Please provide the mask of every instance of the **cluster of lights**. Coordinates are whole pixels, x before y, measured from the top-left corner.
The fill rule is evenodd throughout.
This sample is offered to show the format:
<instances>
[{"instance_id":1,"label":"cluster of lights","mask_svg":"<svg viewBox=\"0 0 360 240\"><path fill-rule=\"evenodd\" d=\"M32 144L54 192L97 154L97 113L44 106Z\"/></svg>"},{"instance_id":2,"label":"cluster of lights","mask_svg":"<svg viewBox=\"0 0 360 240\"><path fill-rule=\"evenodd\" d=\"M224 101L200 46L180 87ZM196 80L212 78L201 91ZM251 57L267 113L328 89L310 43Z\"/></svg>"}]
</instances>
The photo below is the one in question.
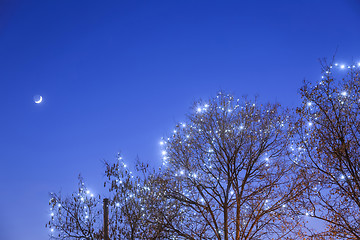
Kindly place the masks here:
<instances>
[{"instance_id":1,"label":"cluster of lights","mask_svg":"<svg viewBox=\"0 0 360 240\"><path fill-rule=\"evenodd\" d=\"M92 198L94 198L94 194L89 190L84 187L84 183L82 181L81 186L79 189L81 191L78 193L77 194L78 197L83 204L87 204L88 202L89 201L96 200ZM62 210L63 206L61 202L57 202L62 200L58 199L58 200L54 197L52 197L50 202L54 202L53 207L50 208L50 213L51 221L58 221L54 218L57 212L57 216L61 218L62 217L61 212L61 208ZM85 223L89 217L89 213L87 205L85 205L82 207L84 210L83 216L85 220ZM54 228L53 226L50 230L51 234L52 233L55 231L56 227L54 224Z\"/></svg>"},{"instance_id":2,"label":"cluster of lights","mask_svg":"<svg viewBox=\"0 0 360 240\"><path fill-rule=\"evenodd\" d=\"M335 98L338 103L342 105L346 103L346 99L351 97L355 97L349 91L343 90L334 95L334 94L327 96L330 98ZM358 64L348 65L335 63L333 66L330 66L330 70L336 68L343 70L347 69L348 70L356 69L356 72L359 66L360 68L360 62L356 63ZM293 146L291 146L291 150L293 151L297 164L300 159L304 159L300 156L305 155L306 151L305 147L301 147L296 148ZM313 107L314 103L310 101L305 104L311 109L310 115L312 115L308 124L309 128L315 124L310 120L317 120L318 116L311 111L317 108L317 106ZM334 181L343 182L352 177L351 175L344 173L333 175ZM310 137L311 131L307 130L309 131L305 131L305 136L304 134L303 140L305 143L310 141L306 138ZM322 185L319 181L318 185L317 185L312 188L315 192L319 190L318 186ZM307 211L303 213L306 216L313 216L313 212ZM332 73L329 71L324 72L328 75ZM320 81L319 85L323 85L323 81ZM303 165L307 166L306 160ZM319 164L319 167L323 167L322 164ZM322 75L322 79L326 78ZM360 102L360 99L356 101Z\"/></svg>"},{"instance_id":3,"label":"cluster of lights","mask_svg":"<svg viewBox=\"0 0 360 240\"><path fill-rule=\"evenodd\" d=\"M340 69L344 69L348 68L349 69L357 67L355 66L357 65L348 65L335 63L334 65L335 67L339 67ZM360 62L356 64L358 65L357 66L360 67ZM332 66L329 67L332 68Z\"/></svg>"},{"instance_id":4,"label":"cluster of lights","mask_svg":"<svg viewBox=\"0 0 360 240\"><path fill-rule=\"evenodd\" d=\"M169 155L167 144L171 145L175 144L184 148L185 152L188 151L187 148L191 149L191 141L200 137L198 135L208 134L216 136L220 138L223 134L227 134L242 135L247 133L256 135L260 137L269 133L271 128L267 129L252 130L251 123L247 123L245 118L243 124L235 124L228 129L221 129L206 130L202 126L205 117L205 113L211 111L221 111L234 114L234 110L238 109L243 109L249 107L254 108L256 103L245 103L243 106L239 105L239 98L235 104L231 104L236 101L230 99L229 104L225 106L219 106L207 104L199 104L194 111L197 116L196 122L189 124L180 123L173 132L174 134L172 139L168 138L166 142L163 138L160 143L162 149L161 154L163 158L163 164L168 163ZM216 137L214 137L212 142L208 147L207 143L203 145L204 150L204 154L203 158L209 161L203 163L205 171L209 171L210 174L201 176L195 173L191 173L190 169L174 169L174 176L187 181L193 181L193 179L199 179L196 181L210 183L214 181L215 184L220 184L224 179L221 177L216 177L210 173L212 171L213 159L215 157L213 145L216 145ZM206 201L204 198L199 196L198 190L194 189L183 190L182 195L187 198L191 199L202 204ZM273 124L269 127L276 129L280 127L285 127L288 120L287 117L282 120L275 120ZM276 199L271 199L276 203L272 203L266 200L265 209L273 208L273 204L278 204L282 208L286 208L286 203L278 203ZM261 123L263 117L261 113L255 112L254 116L249 116L259 118L255 121ZM271 163L270 159L267 155L264 159L264 166L269 167ZM231 201L235 200L234 189L229 192ZM274 110L267 110L265 114L273 114ZM187 142L189 138L191 139L190 143ZM249 126L248 130L245 126ZM262 164L261 161L258 163Z\"/></svg>"}]
</instances>

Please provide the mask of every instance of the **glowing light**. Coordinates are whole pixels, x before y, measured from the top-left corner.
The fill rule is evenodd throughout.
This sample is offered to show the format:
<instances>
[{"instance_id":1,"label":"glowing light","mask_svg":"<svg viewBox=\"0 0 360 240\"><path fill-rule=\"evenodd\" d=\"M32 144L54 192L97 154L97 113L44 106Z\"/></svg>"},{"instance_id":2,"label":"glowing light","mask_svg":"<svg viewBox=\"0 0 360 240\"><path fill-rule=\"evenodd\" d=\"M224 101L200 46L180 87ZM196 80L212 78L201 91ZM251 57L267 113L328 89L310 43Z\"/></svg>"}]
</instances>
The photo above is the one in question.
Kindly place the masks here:
<instances>
[{"instance_id":1,"label":"glowing light","mask_svg":"<svg viewBox=\"0 0 360 240\"><path fill-rule=\"evenodd\" d=\"M54 229L52 227L51 232L54 232Z\"/></svg>"},{"instance_id":2,"label":"glowing light","mask_svg":"<svg viewBox=\"0 0 360 240\"><path fill-rule=\"evenodd\" d=\"M338 66L338 63L333 64L336 66Z\"/></svg>"},{"instance_id":3,"label":"glowing light","mask_svg":"<svg viewBox=\"0 0 360 240\"><path fill-rule=\"evenodd\" d=\"M199 106L197 109L198 114L199 112L200 114L202 110Z\"/></svg>"},{"instance_id":4,"label":"glowing light","mask_svg":"<svg viewBox=\"0 0 360 240\"><path fill-rule=\"evenodd\" d=\"M85 192L88 194L90 194L90 191L88 190Z\"/></svg>"},{"instance_id":5,"label":"glowing light","mask_svg":"<svg viewBox=\"0 0 360 240\"><path fill-rule=\"evenodd\" d=\"M341 65L340 68L343 69L345 68L345 65Z\"/></svg>"},{"instance_id":6,"label":"glowing light","mask_svg":"<svg viewBox=\"0 0 360 240\"><path fill-rule=\"evenodd\" d=\"M162 155L166 155L167 152L166 151L162 151Z\"/></svg>"},{"instance_id":7,"label":"glowing light","mask_svg":"<svg viewBox=\"0 0 360 240\"><path fill-rule=\"evenodd\" d=\"M182 169L180 172L181 175L184 175L184 171Z\"/></svg>"},{"instance_id":8,"label":"glowing light","mask_svg":"<svg viewBox=\"0 0 360 240\"><path fill-rule=\"evenodd\" d=\"M342 97L343 96L347 96L347 92L346 91L342 91L344 92L341 92Z\"/></svg>"},{"instance_id":9,"label":"glowing light","mask_svg":"<svg viewBox=\"0 0 360 240\"><path fill-rule=\"evenodd\" d=\"M314 124L311 122L309 122L308 125L311 126Z\"/></svg>"},{"instance_id":10,"label":"glowing light","mask_svg":"<svg viewBox=\"0 0 360 240\"><path fill-rule=\"evenodd\" d=\"M162 141L160 141L160 145L164 145L164 142Z\"/></svg>"},{"instance_id":11,"label":"glowing light","mask_svg":"<svg viewBox=\"0 0 360 240\"><path fill-rule=\"evenodd\" d=\"M312 102L308 102L307 105L308 106L310 107L312 104Z\"/></svg>"}]
</instances>

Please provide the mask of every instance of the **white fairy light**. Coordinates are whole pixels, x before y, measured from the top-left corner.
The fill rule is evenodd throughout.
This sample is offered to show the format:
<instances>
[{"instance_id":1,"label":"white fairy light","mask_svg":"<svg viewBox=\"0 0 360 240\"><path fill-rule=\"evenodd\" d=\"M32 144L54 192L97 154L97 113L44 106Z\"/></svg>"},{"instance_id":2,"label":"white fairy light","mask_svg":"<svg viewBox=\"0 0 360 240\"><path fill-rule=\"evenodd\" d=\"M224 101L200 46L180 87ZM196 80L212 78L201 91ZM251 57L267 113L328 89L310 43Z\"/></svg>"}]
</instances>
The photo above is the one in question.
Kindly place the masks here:
<instances>
[{"instance_id":1,"label":"white fairy light","mask_svg":"<svg viewBox=\"0 0 360 240\"><path fill-rule=\"evenodd\" d=\"M90 191L88 190L85 192L88 194L90 194Z\"/></svg>"},{"instance_id":2,"label":"white fairy light","mask_svg":"<svg viewBox=\"0 0 360 240\"><path fill-rule=\"evenodd\" d=\"M202 110L199 106L197 109L198 114L199 112L200 114Z\"/></svg>"},{"instance_id":3,"label":"white fairy light","mask_svg":"<svg viewBox=\"0 0 360 240\"><path fill-rule=\"evenodd\" d=\"M182 169L180 172L180 175L184 175L184 171Z\"/></svg>"},{"instance_id":4,"label":"white fairy light","mask_svg":"<svg viewBox=\"0 0 360 240\"><path fill-rule=\"evenodd\" d=\"M166 155L168 153L166 151L162 151L162 155Z\"/></svg>"},{"instance_id":5,"label":"white fairy light","mask_svg":"<svg viewBox=\"0 0 360 240\"><path fill-rule=\"evenodd\" d=\"M338 63L333 64L336 66L338 66Z\"/></svg>"},{"instance_id":6,"label":"white fairy light","mask_svg":"<svg viewBox=\"0 0 360 240\"><path fill-rule=\"evenodd\" d=\"M164 142L162 141L160 141L160 145L164 145Z\"/></svg>"},{"instance_id":7,"label":"white fairy light","mask_svg":"<svg viewBox=\"0 0 360 240\"><path fill-rule=\"evenodd\" d=\"M312 104L312 102L308 102L307 105L308 106L310 107Z\"/></svg>"},{"instance_id":8,"label":"white fairy light","mask_svg":"<svg viewBox=\"0 0 360 240\"><path fill-rule=\"evenodd\" d=\"M341 92L342 97L343 96L347 96L347 92L346 91L342 91L344 92Z\"/></svg>"},{"instance_id":9,"label":"white fairy light","mask_svg":"<svg viewBox=\"0 0 360 240\"><path fill-rule=\"evenodd\" d=\"M55 229L51 228L51 232L54 232L54 230Z\"/></svg>"},{"instance_id":10,"label":"white fairy light","mask_svg":"<svg viewBox=\"0 0 360 240\"><path fill-rule=\"evenodd\" d=\"M308 125L311 126L314 124L311 122L309 122Z\"/></svg>"},{"instance_id":11,"label":"white fairy light","mask_svg":"<svg viewBox=\"0 0 360 240\"><path fill-rule=\"evenodd\" d=\"M340 68L343 69L345 68L345 65L341 65Z\"/></svg>"}]
</instances>

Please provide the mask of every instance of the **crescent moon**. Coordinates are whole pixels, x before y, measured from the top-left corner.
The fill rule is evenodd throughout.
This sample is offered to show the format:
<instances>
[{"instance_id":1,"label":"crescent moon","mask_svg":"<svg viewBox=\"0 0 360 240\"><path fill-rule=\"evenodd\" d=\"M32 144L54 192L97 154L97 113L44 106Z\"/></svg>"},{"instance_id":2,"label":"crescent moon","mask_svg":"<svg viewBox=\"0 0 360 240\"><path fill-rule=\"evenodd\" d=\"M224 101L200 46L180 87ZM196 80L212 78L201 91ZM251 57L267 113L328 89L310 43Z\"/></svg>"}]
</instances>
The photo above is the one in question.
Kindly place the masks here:
<instances>
[{"instance_id":1,"label":"crescent moon","mask_svg":"<svg viewBox=\"0 0 360 240\"><path fill-rule=\"evenodd\" d=\"M42 96L41 97L40 95L38 100L35 100L36 105L37 104L41 103L43 99Z\"/></svg>"}]
</instances>

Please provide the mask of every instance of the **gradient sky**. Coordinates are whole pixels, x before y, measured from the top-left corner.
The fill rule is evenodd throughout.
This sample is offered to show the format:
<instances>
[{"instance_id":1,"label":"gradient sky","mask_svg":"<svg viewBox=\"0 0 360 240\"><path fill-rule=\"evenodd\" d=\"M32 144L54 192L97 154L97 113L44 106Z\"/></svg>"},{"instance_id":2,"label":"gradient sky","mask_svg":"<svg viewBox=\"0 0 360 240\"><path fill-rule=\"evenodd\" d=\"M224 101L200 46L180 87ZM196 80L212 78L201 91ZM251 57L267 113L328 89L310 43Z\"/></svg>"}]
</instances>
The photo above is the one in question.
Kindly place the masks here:
<instances>
[{"instance_id":1,"label":"gradient sky","mask_svg":"<svg viewBox=\"0 0 360 240\"><path fill-rule=\"evenodd\" d=\"M46 240L49 232L44 226L49 218L48 192L61 190L65 194L70 194L77 187L77 175L81 172L93 192L100 192L104 178L102 160L115 160L116 153L121 151L124 158L131 165L137 155L143 160L157 166L160 162L159 139L171 131L176 122L183 120L194 100L213 96L221 89L237 95L260 96L261 101L276 101L289 106L296 106L299 102L298 90L304 79L315 81L320 79L319 58L332 56L338 47L337 62L349 63L360 60L360 0L254 1L167 0L127 1L32 1L0 0L0 240ZM35 104L32 97L37 94L43 95L43 104Z\"/></svg>"}]
</instances>

